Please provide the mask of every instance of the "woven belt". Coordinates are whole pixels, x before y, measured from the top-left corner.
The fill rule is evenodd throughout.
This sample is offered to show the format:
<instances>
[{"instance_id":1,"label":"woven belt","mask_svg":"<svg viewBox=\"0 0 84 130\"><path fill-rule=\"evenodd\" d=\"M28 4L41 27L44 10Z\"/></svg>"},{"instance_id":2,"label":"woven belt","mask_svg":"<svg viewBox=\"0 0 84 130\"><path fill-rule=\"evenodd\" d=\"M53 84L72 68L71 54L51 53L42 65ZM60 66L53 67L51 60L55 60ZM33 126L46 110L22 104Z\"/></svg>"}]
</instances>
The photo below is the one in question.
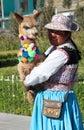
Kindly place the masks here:
<instances>
[{"instance_id":1,"label":"woven belt","mask_svg":"<svg viewBox=\"0 0 84 130\"><path fill-rule=\"evenodd\" d=\"M45 90L46 89L54 91L63 90L69 91L74 89L73 88L74 84L66 85L60 84L56 84L58 85L49 85L45 86Z\"/></svg>"}]
</instances>

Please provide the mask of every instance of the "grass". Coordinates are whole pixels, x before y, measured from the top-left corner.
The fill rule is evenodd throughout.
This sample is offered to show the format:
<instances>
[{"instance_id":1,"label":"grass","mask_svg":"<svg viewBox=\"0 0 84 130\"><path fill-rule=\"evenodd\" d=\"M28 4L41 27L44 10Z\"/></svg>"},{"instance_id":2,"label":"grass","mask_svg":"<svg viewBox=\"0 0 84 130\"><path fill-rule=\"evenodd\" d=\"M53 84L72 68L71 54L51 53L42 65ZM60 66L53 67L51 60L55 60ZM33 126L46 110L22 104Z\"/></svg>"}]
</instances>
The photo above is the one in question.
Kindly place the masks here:
<instances>
[{"instance_id":1,"label":"grass","mask_svg":"<svg viewBox=\"0 0 84 130\"><path fill-rule=\"evenodd\" d=\"M83 121L84 123L84 102L83 104L84 100L84 81L82 81L77 83L76 83L74 87L74 89L76 93L78 101L82 115Z\"/></svg>"},{"instance_id":2,"label":"grass","mask_svg":"<svg viewBox=\"0 0 84 130\"><path fill-rule=\"evenodd\" d=\"M14 75L13 74L18 76L17 65L16 66L12 66L4 67L0 68L0 78L2 75L7 77L8 76Z\"/></svg>"},{"instance_id":3,"label":"grass","mask_svg":"<svg viewBox=\"0 0 84 130\"><path fill-rule=\"evenodd\" d=\"M79 31L75 33L73 33L72 37L75 42L75 44L76 44L78 48L81 53L81 58L82 56L81 62L80 60L78 70L79 76L80 77L83 79L84 79L84 70L83 72L84 66L84 37L83 39L84 35L84 31Z\"/></svg>"},{"instance_id":4,"label":"grass","mask_svg":"<svg viewBox=\"0 0 84 130\"><path fill-rule=\"evenodd\" d=\"M4 81L3 79L1 83L0 81L0 112L13 113L15 114L28 115L30 116L32 112L32 105L28 103L27 98L27 92L24 91L22 85L19 81L15 79L13 83L12 80L8 81L7 82L4 78Z\"/></svg>"}]
</instances>

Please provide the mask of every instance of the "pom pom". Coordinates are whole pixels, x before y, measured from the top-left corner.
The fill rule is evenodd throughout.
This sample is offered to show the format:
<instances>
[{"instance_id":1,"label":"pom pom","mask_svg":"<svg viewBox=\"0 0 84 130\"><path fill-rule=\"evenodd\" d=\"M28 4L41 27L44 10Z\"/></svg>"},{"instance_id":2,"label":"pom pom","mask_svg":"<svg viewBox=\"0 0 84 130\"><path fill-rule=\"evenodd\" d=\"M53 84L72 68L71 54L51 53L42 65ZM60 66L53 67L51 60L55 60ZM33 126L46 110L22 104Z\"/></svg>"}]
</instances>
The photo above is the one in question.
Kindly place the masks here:
<instances>
[{"instance_id":1,"label":"pom pom","mask_svg":"<svg viewBox=\"0 0 84 130\"><path fill-rule=\"evenodd\" d=\"M23 47L27 49L29 45L28 44L24 44Z\"/></svg>"},{"instance_id":2,"label":"pom pom","mask_svg":"<svg viewBox=\"0 0 84 130\"><path fill-rule=\"evenodd\" d=\"M31 52L32 50L33 49L29 46L27 49L28 52Z\"/></svg>"},{"instance_id":3,"label":"pom pom","mask_svg":"<svg viewBox=\"0 0 84 130\"><path fill-rule=\"evenodd\" d=\"M22 36L20 36L20 40L24 40L24 37Z\"/></svg>"},{"instance_id":4,"label":"pom pom","mask_svg":"<svg viewBox=\"0 0 84 130\"><path fill-rule=\"evenodd\" d=\"M32 51L28 53L30 57L35 57L36 53L35 51Z\"/></svg>"},{"instance_id":5,"label":"pom pom","mask_svg":"<svg viewBox=\"0 0 84 130\"><path fill-rule=\"evenodd\" d=\"M29 45L32 49L34 47L34 43L32 43Z\"/></svg>"},{"instance_id":6,"label":"pom pom","mask_svg":"<svg viewBox=\"0 0 84 130\"><path fill-rule=\"evenodd\" d=\"M28 57L28 61L31 62L34 60L33 57Z\"/></svg>"},{"instance_id":7,"label":"pom pom","mask_svg":"<svg viewBox=\"0 0 84 130\"><path fill-rule=\"evenodd\" d=\"M22 52L26 52L28 50L25 48L21 48Z\"/></svg>"},{"instance_id":8,"label":"pom pom","mask_svg":"<svg viewBox=\"0 0 84 130\"><path fill-rule=\"evenodd\" d=\"M17 55L18 56L22 56L22 51L20 50Z\"/></svg>"},{"instance_id":9,"label":"pom pom","mask_svg":"<svg viewBox=\"0 0 84 130\"><path fill-rule=\"evenodd\" d=\"M35 62L37 60L39 55L37 53L34 58Z\"/></svg>"},{"instance_id":10,"label":"pom pom","mask_svg":"<svg viewBox=\"0 0 84 130\"><path fill-rule=\"evenodd\" d=\"M22 57L22 62L27 63L28 63L28 60L24 57Z\"/></svg>"},{"instance_id":11,"label":"pom pom","mask_svg":"<svg viewBox=\"0 0 84 130\"><path fill-rule=\"evenodd\" d=\"M23 52L22 55L23 57L27 58L28 56L28 52Z\"/></svg>"},{"instance_id":12,"label":"pom pom","mask_svg":"<svg viewBox=\"0 0 84 130\"><path fill-rule=\"evenodd\" d=\"M19 63L20 62L22 61L22 57L20 56L18 56Z\"/></svg>"},{"instance_id":13,"label":"pom pom","mask_svg":"<svg viewBox=\"0 0 84 130\"><path fill-rule=\"evenodd\" d=\"M32 49L32 50L36 50L36 49L35 45Z\"/></svg>"},{"instance_id":14,"label":"pom pom","mask_svg":"<svg viewBox=\"0 0 84 130\"><path fill-rule=\"evenodd\" d=\"M38 48L36 48L36 53L39 54L40 54L40 52Z\"/></svg>"}]
</instances>

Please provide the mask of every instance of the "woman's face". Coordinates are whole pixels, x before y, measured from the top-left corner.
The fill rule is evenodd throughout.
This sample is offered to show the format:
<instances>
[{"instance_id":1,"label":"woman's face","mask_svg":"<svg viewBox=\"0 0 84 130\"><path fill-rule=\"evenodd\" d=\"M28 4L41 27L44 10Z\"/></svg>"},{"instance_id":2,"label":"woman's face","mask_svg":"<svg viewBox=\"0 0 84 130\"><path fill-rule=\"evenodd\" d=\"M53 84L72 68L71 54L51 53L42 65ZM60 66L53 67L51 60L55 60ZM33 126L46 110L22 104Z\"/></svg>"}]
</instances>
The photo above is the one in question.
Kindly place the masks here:
<instances>
[{"instance_id":1,"label":"woman's face","mask_svg":"<svg viewBox=\"0 0 84 130\"><path fill-rule=\"evenodd\" d=\"M52 45L57 46L62 44L66 41L69 36L70 38L70 33L68 31L67 33L64 31L50 30L48 30L48 34L49 40Z\"/></svg>"}]
</instances>

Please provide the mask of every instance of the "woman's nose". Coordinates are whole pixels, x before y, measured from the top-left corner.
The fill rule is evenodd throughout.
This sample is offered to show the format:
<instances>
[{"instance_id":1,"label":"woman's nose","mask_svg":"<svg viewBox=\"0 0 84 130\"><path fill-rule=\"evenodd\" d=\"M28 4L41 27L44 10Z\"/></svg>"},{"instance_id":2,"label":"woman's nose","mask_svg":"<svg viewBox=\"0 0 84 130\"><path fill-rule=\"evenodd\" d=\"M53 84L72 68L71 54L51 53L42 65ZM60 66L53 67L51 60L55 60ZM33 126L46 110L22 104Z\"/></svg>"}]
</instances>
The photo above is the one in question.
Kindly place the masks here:
<instances>
[{"instance_id":1,"label":"woman's nose","mask_svg":"<svg viewBox=\"0 0 84 130\"><path fill-rule=\"evenodd\" d=\"M56 34L52 32L51 34L52 36L56 36Z\"/></svg>"}]
</instances>

